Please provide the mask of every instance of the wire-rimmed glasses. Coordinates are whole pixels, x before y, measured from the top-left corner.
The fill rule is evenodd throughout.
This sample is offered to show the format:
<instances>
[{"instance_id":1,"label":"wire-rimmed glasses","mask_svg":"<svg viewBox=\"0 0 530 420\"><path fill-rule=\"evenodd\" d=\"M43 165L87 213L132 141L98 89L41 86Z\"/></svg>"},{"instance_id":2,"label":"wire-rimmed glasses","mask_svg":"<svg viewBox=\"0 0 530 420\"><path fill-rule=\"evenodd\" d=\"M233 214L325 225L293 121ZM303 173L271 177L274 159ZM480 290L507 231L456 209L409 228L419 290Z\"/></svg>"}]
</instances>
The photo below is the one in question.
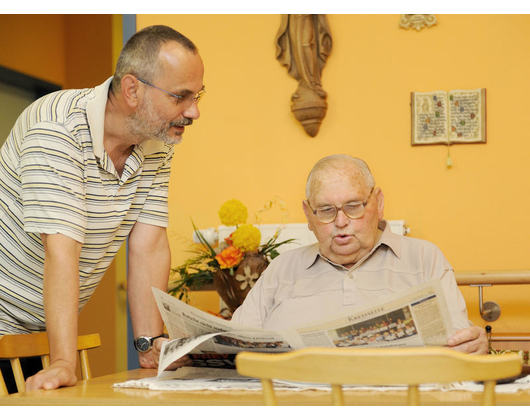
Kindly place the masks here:
<instances>
[{"instance_id":1,"label":"wire-rimmed glasses","mask_svg":"<svg viewBox=\"0 0 530 420\"><path fill-rule=\"evenodd\" d=\"M144 79L137 77L137 80L149 86L157 89L164 92L169 95L177 99L179 105L184 105L189 107L192 103L194 99L198 105L201 98L206 91L202 88L195 96L189 95L177 95L167 91L149 82Z\"/></svg>"},{"instance_id":2,"label":"wire-rimmed glasses","mask_svg":"<svg viewBox=\"0 0 530 420\"><path fill-rule=\"evenodd\" d=\"M331 223L336 219L339 210L342 210L347 217L351 219L358 219L363 217L365 210L367 204L373 192L375 187L373 187L370 192L369 196L367 198L364 202L360 201L350 202L345 203L341 207L337 207L332 205L328 205L315 209L312 208L310 203L308 199L306 201L309 207L313 213L319 221L326 224Z\"/></svg>"}]
</instances>

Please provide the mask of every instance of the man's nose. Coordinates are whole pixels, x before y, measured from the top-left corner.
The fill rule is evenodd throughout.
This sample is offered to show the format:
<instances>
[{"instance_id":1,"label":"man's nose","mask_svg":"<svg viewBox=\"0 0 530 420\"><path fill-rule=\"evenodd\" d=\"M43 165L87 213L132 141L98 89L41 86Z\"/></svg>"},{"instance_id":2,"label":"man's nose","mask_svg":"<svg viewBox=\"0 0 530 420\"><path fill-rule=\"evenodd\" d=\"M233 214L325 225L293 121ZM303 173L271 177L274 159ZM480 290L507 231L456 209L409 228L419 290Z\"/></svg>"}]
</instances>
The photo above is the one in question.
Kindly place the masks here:
<instances>
[{"instance_id":1,"label":"man's nose","mask_svg":"<svg viewBox=\"0 0 530 420\"><path fill-rule=\"evenodd\" d=\"M334 224L338 227L342 227L348 225L348 224L350 220L346 215L342 209L338 209L337 211L337 215L335 219Z\"/></svg>"},{"instance_id":2,"label":"man's nose","mask_svg":"<svg viewBox=\"0 0 530 420\"><path fill-rule=\"evenodd\" d=\"M194 120L198 119L200 116L200 112L197 101L193 100L188 108L186 108L183 114L185 117L190 118Z\"/></svg>"}]
</instances>

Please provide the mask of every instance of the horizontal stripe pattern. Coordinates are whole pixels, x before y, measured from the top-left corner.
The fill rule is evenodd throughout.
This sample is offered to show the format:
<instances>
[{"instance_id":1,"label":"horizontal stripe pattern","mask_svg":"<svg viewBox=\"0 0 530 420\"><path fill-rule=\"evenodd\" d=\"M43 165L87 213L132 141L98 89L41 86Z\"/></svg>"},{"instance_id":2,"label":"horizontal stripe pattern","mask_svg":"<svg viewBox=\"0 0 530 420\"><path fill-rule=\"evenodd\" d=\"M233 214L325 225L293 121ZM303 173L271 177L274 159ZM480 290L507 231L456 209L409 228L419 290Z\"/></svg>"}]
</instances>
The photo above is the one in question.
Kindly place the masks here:
<instances>
[{"instance_id":1,"label":"horizontal stripe pattern","mask_svg":"<svg viewBox=\"0 0 530 420\"><path fill-rule=\"evenodd\" d=\"M167 201L173 146L161 143L155 152L145 156L141 146L137 146L129 157L121 177L116 172L110 158L105 152L100 160L95 155L86 112L87 104L96 97L95 89L57 91L40 99L28 107L17 120L8 138L0 151L0 335L34 332L45 329L44 311L42 295L44 252L40 234L63 234L83 244L79 264L79 311L87 302L124 241L137 221L164 227L168 225L168 208Z\"/></svg>"}]
</instances>

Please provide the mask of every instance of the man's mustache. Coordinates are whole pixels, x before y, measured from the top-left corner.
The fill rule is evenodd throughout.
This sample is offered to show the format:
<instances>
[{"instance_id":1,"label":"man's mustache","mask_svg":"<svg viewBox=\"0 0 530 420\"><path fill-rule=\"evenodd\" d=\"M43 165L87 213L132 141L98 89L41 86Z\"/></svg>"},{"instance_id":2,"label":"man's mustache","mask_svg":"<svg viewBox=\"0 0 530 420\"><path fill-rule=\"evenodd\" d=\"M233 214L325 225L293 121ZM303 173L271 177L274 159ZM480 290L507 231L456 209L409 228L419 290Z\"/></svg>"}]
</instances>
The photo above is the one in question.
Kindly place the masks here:
<instances>
[{"instance_id":1,"label":"man's mustache","mask_svg":"<svg viewBox=\"0 0 530 420\"><path fill-rule=\"evenodd\" d=\"M190 125L193 123L193 119L189 118L185 118L175 121L173 121L170 123L170 127L177 126L185 126Z\"/></svg>"}]
</instances>

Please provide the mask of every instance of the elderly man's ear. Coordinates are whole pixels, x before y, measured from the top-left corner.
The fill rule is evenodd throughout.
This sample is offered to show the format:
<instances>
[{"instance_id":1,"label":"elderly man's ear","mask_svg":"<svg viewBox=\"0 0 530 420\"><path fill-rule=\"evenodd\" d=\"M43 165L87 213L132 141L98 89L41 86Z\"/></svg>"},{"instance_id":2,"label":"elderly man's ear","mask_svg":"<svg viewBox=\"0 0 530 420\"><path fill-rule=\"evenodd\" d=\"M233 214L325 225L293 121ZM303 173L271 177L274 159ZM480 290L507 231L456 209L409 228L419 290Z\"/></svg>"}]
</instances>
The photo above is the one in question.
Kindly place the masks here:
<instances>
[{"instance_id":1,"label":"elderly man's ear","mask_svg":"<svg viewBox=\"0 0 530 420\"><path fill-rule=\"evenodd\" d=\"M378 215L380 221L384 218L384 195L381 189L381 188L378 187L375 192L375 197L377 201Z\"/></svg>"},{"instance_id":2,"label":"elderly man's ear","mask_svg":"<svg viewBox=\"0 0 530 420\"><path fill-rule=\"evenodd\" d=\"M302 201L303 207L303 208L308 224L309 230L312 231L311 224L309 223L310 217L310 216L312 213L312 212L306 200L305 199Z\"/></svg>"}]
</instances>

